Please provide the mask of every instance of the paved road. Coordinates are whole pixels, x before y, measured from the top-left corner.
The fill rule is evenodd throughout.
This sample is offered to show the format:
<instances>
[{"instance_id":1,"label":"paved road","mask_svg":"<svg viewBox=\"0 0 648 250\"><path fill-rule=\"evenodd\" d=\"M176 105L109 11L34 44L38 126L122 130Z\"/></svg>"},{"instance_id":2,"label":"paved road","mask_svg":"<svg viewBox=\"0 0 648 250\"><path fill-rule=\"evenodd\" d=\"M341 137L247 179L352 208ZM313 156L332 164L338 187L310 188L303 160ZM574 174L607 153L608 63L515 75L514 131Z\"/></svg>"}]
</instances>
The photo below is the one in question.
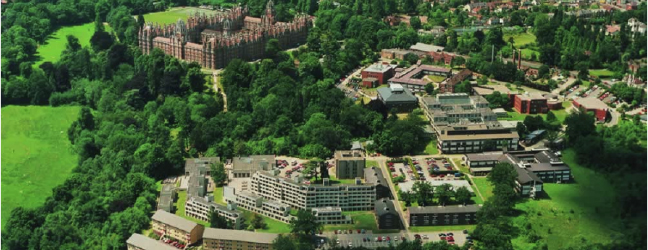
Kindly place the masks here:
<instances>
[{"instance_id":1,"label":"paved road","mask_svg":"<svg viewBox=\"0 0 648 250\"><path fill-rule=\"evenodd\" d=\"M576 81L576 79L571 77L569 77L565 83L561 85L557 88L553 90L552 91L553 94L558 95L564 90L568 88L572 83ZM554 80L556 80L555 78Z\"/></svg>"}]
</instances>

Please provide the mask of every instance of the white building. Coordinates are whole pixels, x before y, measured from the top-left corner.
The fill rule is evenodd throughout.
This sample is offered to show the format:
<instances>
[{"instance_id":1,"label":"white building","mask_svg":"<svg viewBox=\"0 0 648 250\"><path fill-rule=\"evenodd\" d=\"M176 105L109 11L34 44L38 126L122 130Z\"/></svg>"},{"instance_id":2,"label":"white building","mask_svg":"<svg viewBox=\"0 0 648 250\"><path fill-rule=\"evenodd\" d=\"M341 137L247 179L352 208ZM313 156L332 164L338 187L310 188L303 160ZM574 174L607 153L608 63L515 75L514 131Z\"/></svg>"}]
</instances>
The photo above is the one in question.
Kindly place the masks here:
<instances>
[{"instance_id":1,"label":"white building","mask_svg":"<svg viewBox=\"0 0 648 250\"><path fill-rule=\"evenodd\" d=\"M318 222L322 224L349 224L353 222L350 216L342 214L342 209L338 207L325 207L323 208L316 208L312 209L316 217Z\"/></svg>"}]
</instances>

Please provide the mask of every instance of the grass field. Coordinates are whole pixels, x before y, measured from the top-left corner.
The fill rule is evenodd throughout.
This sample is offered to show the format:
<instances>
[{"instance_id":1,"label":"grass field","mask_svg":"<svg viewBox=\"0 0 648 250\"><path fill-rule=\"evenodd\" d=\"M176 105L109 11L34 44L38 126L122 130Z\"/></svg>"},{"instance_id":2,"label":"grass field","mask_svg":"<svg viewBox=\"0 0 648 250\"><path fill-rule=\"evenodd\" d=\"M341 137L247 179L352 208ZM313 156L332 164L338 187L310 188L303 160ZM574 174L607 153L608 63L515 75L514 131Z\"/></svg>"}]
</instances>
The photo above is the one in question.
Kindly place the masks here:
<instances>
[{"instance_id":1,"label":"grass field","mask_svg":"<svg viewBox=\"0 0 648 250\"><path fill-rule=\"evenodd\" d=\"M589 73L592 75L596 76L600 78L609 78L613 76L614 74L615 73L611 71L606 69L596 69L592 70L589 70Z\"/></svg>"},{"instance_id":2,"label":"grass field","mask_svg":"<svg viewBox=\"0 0 648 250\"><path fill-rule=\"evenodd\" d=\"M510 37L513 37L514 41L514 47L518 47L532 43L536 41L536 36L530 33L519 33L521 34L509 35L504 35L504 41L507 42Z\"/></svg>"},{"instance_id":3,"label":"grass field","mask_svg":"<svg viewBox=\"0 0 648 250\"><path fill-rule=\"evenodd\" d=\"M431 75L429 75L425 77L427 79L431 81L436 83L440 83L447 78L443 76Z\"/></svg>"},{"instance_id":4,"label":"grass field","mask_svg":"<svg viewBox=\"0 0 648 250\"><path fill-rule=\"evenodd\" d=\"M176 207L175 214L181 217L186 219L208 227L209 227L209 223L204 221L193 218L185 215L185 205L187 197L187 192L185 191L178 191L177 194L178 197L175 205Z\"/></svg>"},{"instance_id":5,"label":"grass field","mask_svg":"<svg viewBox=\"0 0 648 250\"><path fill-rule=\"evenodd\" d=\"M436 143L437 145L437 141L436 140L432 140L426 145L425 152L427 154L437 154L439 153Z\"/></svg>"},{"instance_id":6,"label":"grass field","mask_svg":"<svg viewBox=\"0 0 648 250\"><path fill-rule=\"evenodd\" d=\"M195 12L209 14L218 12L216 11L206 10L193 7L175 7L163 12L158 12L146 14L144 16L144 20L147 22L156 22L160 24L169 24L174 23L178 21L178 19L182 19L186 21L189 16Z\"/></svg>"},{"instance_id":7,"label":"grass field","mask_svg":"<svg viewBox=\"0 0 648 250\"><path fill-rule=\"evenodd\" d=\"M532 54L536 54L536 59L539 58L539 52L536 51L532 49L526 48L525 49L521 49L522 54L522 58L528 60L530 60L532 56Z\"/></svg>"},{"instance_id":8,"label":"grass field","mask_svg":"<svg viewBox=\"0 0 648 250\"><path fill-rule=\"evenodd\" d=\"M269 218L261 215L263 219L267 226L265 229L259 229L255 230L258 232L275 233L288 233L291 231L288 225L288 224ZM254 215L255 214L249 211L243 210L243 217L245 218L246 224L253 220L252 219Z\"/></svg>"},{"instance_id":9,"label":"grass field","mask_svg":"<svg viewBox=\"0 0 648 250\"><path fill-rule=\"evenodd\" d=\"M224 201L223 196L223 187L217 187L219 188L215 188L213 192L214 198L214 202L218 204L220 204L225 206L228 204Z\"/></svg>"},{"instance_id":10,"label":"grass field","mask_svg":"<svg viewBox=\"0 0 648 250\"><path fill-rule=\"evenodd\" d=\"M354 229L377 230L377 226L373 212L365 211L358 211L354 212L343 212L344 215L350 215L354 223L350 224L326 225L324 226L324 230L327 231L337 230Z\"/></svg>"},{"instance_id":11,"label":"grass field","mask_svg":"<svg viewBox=\"0 0 648 250\"><path fill-rule=\"evenodd\" d=\"M472 178L474 185L477 187L484 198L486 200L493 196L493 186L490 182L486 177L476 177Z\"/></svg>"},{"instance_id":12,"label":"grass field","mask_svg":"<svg viewBox=\"0 0 648 250\"><path fill-rule=\"evenodd\" d=\"M77 157L67 137L67 130L74 120L76 120L80 109L79 107L50 107L28 106L8 106L1 109L2 135L1 140L2 146L1 150L2 156L1 162L2 218L2 226L8 219L11 211L18 206L32 208L41 205L52 192L52 188L63 183L71 172L73 168L77 166Z\"/></svg>"},{"instance_id":13,"label":"grass field","mask_svg":"<svg viewBox=\"0 0 648 250\"><path fill-rule=\"evenodd\" d=\"M568 113L567 109L571 107L572 103L568 101L566 101L562 103L563 109L557 110L552 110L551 112L556 116L557 120L561 122L562 124L566 118L569 113ZM507 111L507 113L509 117L505 118L498 118L498 120L519 121L523 121L530 114L523 114L519 113L515 110L510 110L512 111ZM547 114L531 114L532 116L534 115L538 115L542 117L544 119L546 119Z\"/></svg>"},{"instance_id":14,"label":"grass field","mask_svg":"<svg viewBox=\"0 0 648 250\"><path fill-rule=\"evenodd\" d=\"M366 167L376 167L378 168L379 166L377 162L378 161L372 160L367 160L366 163Z\"/></svg>"},{"instance_id":15,"label":"grass field","mask_svg":"<svg viewBox=\"0 0 648 250\"><path fill-rule=\"evenodd\" d=\"M67 42L67 35L73 35L78 39L81 46L90 46L90 39L94 33L94 23L88 23L82 25L62 27L52 34L46 41L46 42L38 47L36 56L41 58L33 65L36 67L46 61L56 62L60 59L61 53L65 50ZM109 25L104 25L106 31L110 32L112 30Z\"/></svg>"},{"instance_id":16,"label":"grass field","mask_svg":"<svg viewBox=\"0 0 648 250\"><path fill-rule=\"evenodd\" d=\"M606 243L619 236L620 222L613 217L617 204L613 187L603 175L579 165L575 161L575 154L572 149L563 151L563 161L570 166L575 180L574 183L564 184L558 184L544 183L545 194L538 200L527 200L516 205L517 209L523 211L522 215L514 218L514 224L519 228L524 228L527 223L531 224L533 231L547 242L549 249L555 249L581 245L581 239L594 243ZM529 243L524 235L513 240L515 249L530 249L534 247L534 243Z\"/></svg>"}]
</instances>

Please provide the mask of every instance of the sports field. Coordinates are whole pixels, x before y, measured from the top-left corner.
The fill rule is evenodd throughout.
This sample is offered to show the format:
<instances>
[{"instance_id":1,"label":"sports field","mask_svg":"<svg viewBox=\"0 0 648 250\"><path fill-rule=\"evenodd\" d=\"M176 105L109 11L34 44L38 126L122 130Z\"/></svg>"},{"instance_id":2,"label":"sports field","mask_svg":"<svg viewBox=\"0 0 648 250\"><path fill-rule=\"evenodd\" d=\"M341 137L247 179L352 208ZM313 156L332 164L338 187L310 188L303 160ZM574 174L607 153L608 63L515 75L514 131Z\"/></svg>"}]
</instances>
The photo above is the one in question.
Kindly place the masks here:
<instances>
[{"instance_id":1,"label":"sports field","mask_svg":"<svg viewBox=\"0 0 648 250\"><path fill-rule=\"evenodd\" d=\"M41 57L33 66L38 66L46 61L56 62L60 59L61 53L65 50L67 42L67 35L73 35L79 39L79 43L83 46L90 46L90 40L94 33L94 23L88 23L82 25L62 27L51 35L46 41L46 42L38 47L36 56ZM104 25L106 31L110 32L112 30L109 25Z\"/></svg>"},{"instance_id":2,"label":"sports field","mask_svg":"<svg viewBox=\"0 0 648 250\"><path fill-rule=\"evenodd\" d=\"M18 206L33 208L41 205L52 192L52 188L63 183L71 172L73 168L77 166L77 158L67 137L67 130L73 121L77 119L80 107L8 106L1 109L2 134L1 141L2 145L1 150L2 156L1 163L2 225L8 220L11 211Z\"/></svg>"},{"instance_id":3,"label":"sports field","mask_svg":"<svg viewBox=\"0 0 648 250\"><path fill-rule=\"evenodd\" d=\"M186 21L189 16L195 12L209 14L213 13L217 13L217 11L207 10L202 9L194 7L175 7L163 12L158 12L146 14L144 16L145 22L150 22L162 24L169 24L174 23L178 21L178 19L182 19Z\"/></svg>"}]
</instances>

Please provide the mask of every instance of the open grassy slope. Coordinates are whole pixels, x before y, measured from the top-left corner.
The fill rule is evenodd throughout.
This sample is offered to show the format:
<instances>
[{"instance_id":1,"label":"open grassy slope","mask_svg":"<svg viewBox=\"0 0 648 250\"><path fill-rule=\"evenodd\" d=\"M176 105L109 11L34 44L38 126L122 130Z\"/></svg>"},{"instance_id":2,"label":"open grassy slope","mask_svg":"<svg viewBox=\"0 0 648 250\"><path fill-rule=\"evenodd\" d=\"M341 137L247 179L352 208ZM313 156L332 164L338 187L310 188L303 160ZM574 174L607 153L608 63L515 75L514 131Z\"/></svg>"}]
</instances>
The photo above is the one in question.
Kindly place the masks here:
<instances>
[{"instance_id":1,"label":"open grassy slope","mask_svg":"<svg viewBox=\"0 0 648 250\"><path fill-rule=\"evenodd\" d=\"M201 9L194 7L175 7L163 12L158 12L145 14L144 18L146 22L152 22L162 24L169 24L174 23L178 21L178 19L182 19L186 21L189 16L195 12L209 14L217 12L215 11Z\"/></svg>"},{"instance_id":2,"label":"open grassy slope","mask_svg":"<svg viewBox=\"0 0 648 250\"><path fill-rule=\"evenodd\" d=\"M79 43L84 47L90 45L90 40L94 33L95 32L94 23L88 23L82 25L62 27L51 35L46 41L46 42L38 47L36 56L41 58L33 65L38 66L46 61L57 62L60 58L61 54L65 49L67 42L67 35L73 35L79 39ZM110 26L104 25L106 31L111 32Z\"/></svg>"},{"instance_id":3,"label":"open grassy slope","mask_svg":"<svg viewBox=\"0 0 648 250\"><path fill-rule=\"evenodd\" d=\"M67 130L73 121L77 118L80 107L51 107L29 106L8 106L1 109L2 133L1 141L2 145L1 149L2 157L1 161L2 225L8 220L11 211L18 206L29 207L35 207L41 205L52 192L52 188L64 182L77 164L77 158L67 137Z\"/></svg>"}]
</instances>

